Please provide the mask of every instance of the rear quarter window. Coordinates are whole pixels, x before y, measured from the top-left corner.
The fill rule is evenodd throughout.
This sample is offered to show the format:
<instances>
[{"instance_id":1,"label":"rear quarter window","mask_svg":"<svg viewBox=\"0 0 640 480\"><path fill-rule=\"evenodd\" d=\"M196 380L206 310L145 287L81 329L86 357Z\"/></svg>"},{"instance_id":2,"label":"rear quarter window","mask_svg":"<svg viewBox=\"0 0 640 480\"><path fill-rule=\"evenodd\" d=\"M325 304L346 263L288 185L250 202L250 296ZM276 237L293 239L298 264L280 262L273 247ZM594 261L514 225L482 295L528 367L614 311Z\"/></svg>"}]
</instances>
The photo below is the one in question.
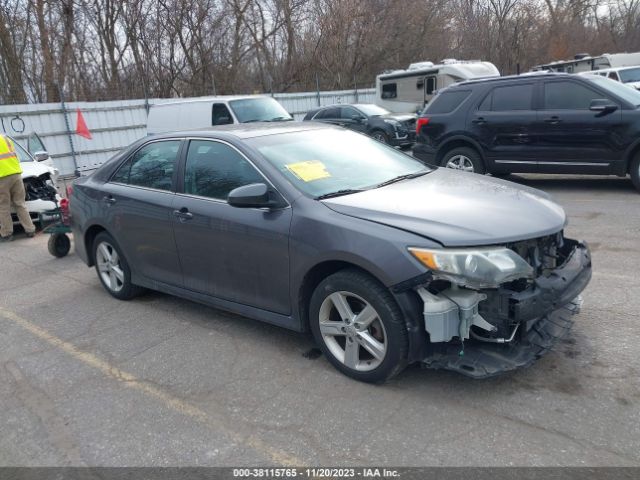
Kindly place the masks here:
<instances>
[{"instance_id":1,"label":"rear quarter window","mask_svg":"<svg viewBox=\"0 0 640 480\"><path fill-rule=\"evenodd\" d=\"M424 112L430 114L436 114L451 113L456 109L470 96L471 92L470 90L457 90L453 91L445 91L437 95L427 106Z\"/></svg>"}]
</instances>

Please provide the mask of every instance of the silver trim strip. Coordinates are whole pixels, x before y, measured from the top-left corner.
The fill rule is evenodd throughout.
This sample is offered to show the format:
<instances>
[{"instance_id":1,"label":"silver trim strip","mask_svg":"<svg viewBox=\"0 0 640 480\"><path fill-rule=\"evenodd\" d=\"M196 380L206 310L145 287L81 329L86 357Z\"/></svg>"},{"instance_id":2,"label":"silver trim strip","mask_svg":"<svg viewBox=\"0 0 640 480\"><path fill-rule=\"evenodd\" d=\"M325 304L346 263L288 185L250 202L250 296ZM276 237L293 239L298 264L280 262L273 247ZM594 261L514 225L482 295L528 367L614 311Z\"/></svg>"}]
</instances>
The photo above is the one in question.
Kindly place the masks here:
<instances>
[{"instance_id":1,"label":"silver trim strip","mask_svg":"<svg viewBox=\"0 0 640 480\"><path fill-rule=\"evenodd\" d=\"M494 163L505 164L511 164L546 165L559 165L582 166L609 166L611 163L591 162L565 162L543 161L523 161L501 160L495 160Z\"/></svg>"},{"instance_id":2,"label":"silver trim strip","mask_svg":"<svg viewBox=\"0 0 640 480\"><path fill-rule=\"evenodd\" d=\"M585 166L608 166L611 164L610 163L588 162L547 162L541 161L537 163L543 165L562 165Z\"/></svg>"}]
</instances>

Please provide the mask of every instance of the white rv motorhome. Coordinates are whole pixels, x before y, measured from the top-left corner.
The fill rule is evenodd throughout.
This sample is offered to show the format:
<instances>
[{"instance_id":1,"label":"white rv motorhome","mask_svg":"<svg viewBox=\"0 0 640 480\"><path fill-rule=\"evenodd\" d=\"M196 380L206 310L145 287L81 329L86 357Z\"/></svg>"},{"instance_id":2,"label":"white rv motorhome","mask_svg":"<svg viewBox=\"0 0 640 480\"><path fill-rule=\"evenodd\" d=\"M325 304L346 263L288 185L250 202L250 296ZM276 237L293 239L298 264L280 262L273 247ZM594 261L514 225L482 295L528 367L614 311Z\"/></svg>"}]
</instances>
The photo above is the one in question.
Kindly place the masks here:
<instances>
[{"instance_id":1,"label":"white rv motorhome","mask_svg":"<svg viewBox=\"0 0 640 480\"><path fill-rule=\"evenodd\" d=\"M376 77L376 104L396 113L412 113L421 110L429 101L436 91L457 82L474 78L500 76L499 71L492 63L480 61L460 61L453 59L446 59L437 65L427 61L410 64L407 70L395 70L381 74Z\"/></svg>"},{"instance_id":2,"label":"white rv motorhome","mask_svg":"<svg viewBox=\"0 0 640 480\"><path fill-rule=\"evenodd\" d=\"M586 53L576 54L572 60L557 61L533 67L531 71L548 71L572 73L577 73L619 67L627 67L640 65L640 52L630 53L604 54L597 56L592 56Z\"/></svg>"}]
</instances>

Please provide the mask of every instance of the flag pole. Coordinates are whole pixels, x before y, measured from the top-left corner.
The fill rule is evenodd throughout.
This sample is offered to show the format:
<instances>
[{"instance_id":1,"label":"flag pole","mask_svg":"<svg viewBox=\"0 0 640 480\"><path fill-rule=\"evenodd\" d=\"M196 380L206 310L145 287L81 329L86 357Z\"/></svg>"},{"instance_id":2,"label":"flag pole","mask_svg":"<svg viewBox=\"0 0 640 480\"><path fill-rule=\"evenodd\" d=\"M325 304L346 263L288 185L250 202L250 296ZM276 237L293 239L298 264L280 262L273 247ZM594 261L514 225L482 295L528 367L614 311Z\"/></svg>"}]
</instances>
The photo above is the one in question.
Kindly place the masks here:
<instances>
[{"instance_id":1,"label":"flag pole","mask_svg":"<svg viewBox=\"0 0 640 480\"><path fill-rule=\"evenodd\" d=\"M71 153L74 165L74 176L79 178L80 174L78 167L77 162L70 125L67 111L62 90L57 83L57 87L59 94L60 100L68 137L69 142L71 150Z\"/></svg>"}]
</instances>

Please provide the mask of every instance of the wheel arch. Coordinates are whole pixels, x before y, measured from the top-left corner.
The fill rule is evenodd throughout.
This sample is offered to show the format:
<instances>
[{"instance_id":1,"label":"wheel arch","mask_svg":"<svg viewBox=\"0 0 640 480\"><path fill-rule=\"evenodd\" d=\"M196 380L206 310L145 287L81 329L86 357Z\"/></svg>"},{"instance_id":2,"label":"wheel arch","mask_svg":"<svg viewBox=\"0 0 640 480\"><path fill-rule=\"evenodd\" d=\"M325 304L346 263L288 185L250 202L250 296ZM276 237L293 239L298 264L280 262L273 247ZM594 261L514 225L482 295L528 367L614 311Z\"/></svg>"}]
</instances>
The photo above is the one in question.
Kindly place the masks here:
<instances>
[{"instance_id":1,"label":"wheel arch","mask_svg":"<svg viewBox=\"0 0 640 480\"><path fill-rule=\"evenodd\" d=\"M621 174L625 175L630 173L631 164L636 157L636 156L640 155L640 139L638 139L629 147L625 156L624 165L624 170Z\"/></svg>"},{"instance_id":2,"label":"wheel arch","mask_svg":"<svg viewBox=\"0 0 640 480\"><path fill-rule=\"evenodd\" d=\"M94 241L97 235L102 232L108 232L106 228L99 224L93 224L85 231L84 236L84 247L86 252L86 256L88 261L88 266L92 267L95 263L93 248Z\"/></svg>"},{"instance_id":3,"label":"wheel arch","mask_svg":"<svg viewBox=\"0 0 640 480\"><path fill-rule=\"evenodd\" d=\"M436 164L440 165L446 153L453 149L458 148L465 147L474 149L479 155L485 165L485 169L487 167L486 160L481 147L477 141L469 137L458 135L450 138L443 142L436 153Z\"/></svg>"},{"instance_id":4,"label":"wheel arch","mask_svg":"<svg viewBox=\"0 0 640 480\"><path fill-rule=\"evenodd\" d=\"M376 275L371 271L364 267L353 262L345 260L325 260L316 264L307 271L303 277L302 281L298 290L297 305L300 324L303 331L309 331L309 306L312 294L320 283L329 276L339 271L347 269L352 269L357 270L375 279L382 285L387 288L384 282Z\"/></svg>"}]
</instances>

